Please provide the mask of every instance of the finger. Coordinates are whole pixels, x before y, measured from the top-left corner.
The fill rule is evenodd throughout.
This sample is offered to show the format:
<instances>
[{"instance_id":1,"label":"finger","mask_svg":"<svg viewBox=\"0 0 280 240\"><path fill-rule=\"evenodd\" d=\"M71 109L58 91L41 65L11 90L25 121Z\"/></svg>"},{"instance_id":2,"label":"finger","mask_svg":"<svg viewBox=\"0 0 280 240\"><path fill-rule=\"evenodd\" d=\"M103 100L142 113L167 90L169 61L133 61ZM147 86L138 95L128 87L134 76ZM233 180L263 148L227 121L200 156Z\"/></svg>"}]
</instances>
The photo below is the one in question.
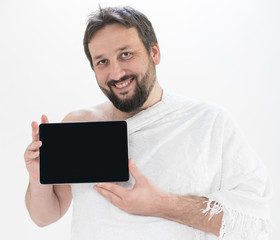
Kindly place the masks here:
<instances>
[{"instance_id":1,"label":"finger","mask_svg":"<svg viewBox=\"0 0 280 240\"><path fill-rule=\"evenodd\" d=\"M95 185L94 188L95 189L97 190L99 194L100 194L109 201L116 206L120 206L121 204L122 199L117 195L111 191L107 189L97 185Z\"/></svg>"},{"instance_id":2,"label":"finger","mask_svg":"<svg viewBox=\"0 0 280 240\"><path fill-rule=\"evenodd\" d=\"M114 194L120 198L121 199L123 199L126 195L127 197L128 190L118 185L110 183L100 183L95 185L95 189L101 188Z\"/></svg>"},{"instance_id":3,"label":"finger","mask_svg":"<svg viewBox=\"0 0 280 240\"><path fill-rule=\"evenodd\" d=\"M32 137L33 141L38 141L38 139L39 127L37 122L33 121L31 125L32 127Z\"/></svg>"},{"instance_id":4,"label":"finger","mask_svg":"<svg viewBox=\"0 0 280 240\"><path fill-rule=\"evenodd\" d=\"M41 122L44 123L49 123L48 117L47 116L43 114L41 117Z\"/></svg>"},{"instance_id":5,"label":"finger","mask_svg":"<svg viewBox=\"0 0 280 240\"><path fill-rule=\"evenodd\" d=\"M39 157L39 151L27 151L25 154L25 160L28 161L33 160Z\"/></svg>"},{"instance_id":6,"label":"finger","mask_svg":"<svg viewBox=\"0 0 280 240\"><path fill-rule=\"evenodd\" d=\"M42 141L35 141L29 144L31 145L28 146L28 150L31 151L37 151L42 145Z\"/></svg>"}]
</instances>

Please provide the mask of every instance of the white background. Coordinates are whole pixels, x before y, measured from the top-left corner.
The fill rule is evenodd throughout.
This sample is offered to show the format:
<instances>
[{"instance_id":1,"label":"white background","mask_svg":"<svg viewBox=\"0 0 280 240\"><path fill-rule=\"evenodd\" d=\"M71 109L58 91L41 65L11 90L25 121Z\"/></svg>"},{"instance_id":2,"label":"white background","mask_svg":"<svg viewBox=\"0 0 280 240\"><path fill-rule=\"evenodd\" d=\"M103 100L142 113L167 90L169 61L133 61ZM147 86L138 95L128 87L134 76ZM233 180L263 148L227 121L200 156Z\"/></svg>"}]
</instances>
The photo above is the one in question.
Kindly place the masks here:
<instances>
[{"instance_id":1,"label":"white background","mask_svg":"<svg viewBox=\"0 0 280 240\"><path fill-rule=\"evenodd\" d=\"M280 210L278 201L280 194L278 186L280 165L280 107L280 75L279 71L280 61L279 36L280 22L280 6L278 0L239 0L169 1L99 1L89 0L85 1L55 0L42 1L34 0L0 0L0 175L1 193L0 202L0 239L49 239L70 239L71 210L58 222L46 228L39 228L31 221L25 208L24 199L28 178L23 158L24 150L31 140L31 120L39 121L42 113L47 114L51 122L59 122L66 114L72 110L91 106L106 100L97 86L93 73L83 51L83 35L88 15L98 8L98 2L103 6L129 5L145 13L154 25L163 59L157 69L159 81L164 88L187 96L221 105L232 114L253 147L266 164L274 183L275 191L271 204L274 229L271 239L276 240L280 234L279 221Z\"/></svg>"}]
</instances>

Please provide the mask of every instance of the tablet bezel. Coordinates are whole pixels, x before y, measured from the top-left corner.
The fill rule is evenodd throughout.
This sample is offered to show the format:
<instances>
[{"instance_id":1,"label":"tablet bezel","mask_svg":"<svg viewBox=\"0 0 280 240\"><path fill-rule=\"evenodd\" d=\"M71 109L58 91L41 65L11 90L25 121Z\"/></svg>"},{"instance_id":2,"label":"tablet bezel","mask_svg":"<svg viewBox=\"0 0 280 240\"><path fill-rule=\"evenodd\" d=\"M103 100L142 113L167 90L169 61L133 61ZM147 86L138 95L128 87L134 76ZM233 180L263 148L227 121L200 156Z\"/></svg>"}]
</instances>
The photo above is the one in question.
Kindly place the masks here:
<instances>
[{"instance_id":1,"label":"tablet bezel","mask_svg":"<svg viewBox=\"0 0 280 240\"><path fill-rule=\"evenodd\" d=\"M39 162L39 180L41 184L67 184L84 183L107 182L121 182L129 180L128 157L128 146L127 125L126 121L103 121L101 122L78 122L56 123L43 123L39 125L39 140L42 140L42 145L40 149ZM72 139L77 145L77 147L81 147L81 142L89 147L83 140L86 141L88 137L92 137L93 143L97 147L92 150L100 153L102 146L97 142L101 138L104 146L104 140L108 146L108 151L103 152L102 161L92 163L91 161L83 159L84 163L88 163L89 168L79 169L83 172L76 173L77 169L79 165L72 165L75 163L68 161L68 169L61 166L58 171L55 166L51 167L51 163L46 163L46 157L50 155L54 159L58 160L55 154L51 153L50 149L59 151L57 146L62 142L57 140L57 138L64 138L66 142ZM71 148L69 152L73 151L73 155L70 155L64 151L64 155L71 159L75 155L74 144ZM107 161L113 165L113 170L109 165L105 173L105 167L103 161ZM52 139L52 142L58 141L54 147L46 138ZM95 176L88 176L92 173L88 172L90 168L94 170ZM114 162L109 159L105 159L103 158L108 158L108 156L113 156ZM72 130L76 135L74 138L69 131ZM64 176L59 174L54 171L64 172ZM114 155L110 152L111 148L114 148ZM48 148L50 154L45 154ZM83 150L87 150L90 155L91 153L88 148ZM102 167L99 172L96 167ZM95 158L100 160L100 155ZM59 152L58 156L61 156L62 152ZM85 140L81 137L86 135ZM54 140L54 135L58 135L56 137ZM65 164L67 160L63 159ZM53 176L51 175L51 171L53 171ZM53 133L55 129L57 133ZM82 139L74 139L79 137ZM63 150L65 150L65 146L63 146ZM83 149L75 149L79 151ZM50 169L46 169L47 165ZM65 137L60 135L65 134ZM116 145L119 144L119 149ZM64 179L63 179L66 175L68 176ZM85 130L89 130L86 133ZM119 155L121 157L115 157ZM49 171L47 175L46 171Z\"/></svg>"}]
</instances>

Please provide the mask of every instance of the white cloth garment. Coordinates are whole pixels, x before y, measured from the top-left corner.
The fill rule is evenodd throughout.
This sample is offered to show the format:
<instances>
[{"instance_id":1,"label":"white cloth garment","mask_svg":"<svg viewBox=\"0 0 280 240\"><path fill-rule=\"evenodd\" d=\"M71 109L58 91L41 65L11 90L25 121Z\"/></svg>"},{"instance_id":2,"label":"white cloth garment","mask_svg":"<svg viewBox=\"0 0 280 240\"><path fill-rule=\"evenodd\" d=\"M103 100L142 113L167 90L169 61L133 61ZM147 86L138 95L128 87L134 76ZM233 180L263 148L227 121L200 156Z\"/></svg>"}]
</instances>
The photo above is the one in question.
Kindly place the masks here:
<instances>
[{"instance_id":1,"label":"white cloth garment","mask_svg":"<svg viewBox=\"0 0 280 240\"><path fill-rule=\"evenodd\" d=\"M271 194L271 186L269 178L262 163L250 147L227 113L219 107L194 100L187 99L170 94L164 93L160 102L128 119L129 149L129 157L133 158L136 165L142 173L162 189L173 194L203 196L208 198L209 202L214 201L216 205L201 210L210 217L220 211L224 211L223 223L219 238L212 234L203 232L185 225L174 222L161 218L131 215L115 207L93 189L93 184L72 184L73 206L72 240L121 240L125 239L142 240L179 240L244 239L249 240L268 239L269 225L269 213L268 200ZM118 184L130 189L135 184L132 176L128 182Z\"/></svg>"}]
</instances>

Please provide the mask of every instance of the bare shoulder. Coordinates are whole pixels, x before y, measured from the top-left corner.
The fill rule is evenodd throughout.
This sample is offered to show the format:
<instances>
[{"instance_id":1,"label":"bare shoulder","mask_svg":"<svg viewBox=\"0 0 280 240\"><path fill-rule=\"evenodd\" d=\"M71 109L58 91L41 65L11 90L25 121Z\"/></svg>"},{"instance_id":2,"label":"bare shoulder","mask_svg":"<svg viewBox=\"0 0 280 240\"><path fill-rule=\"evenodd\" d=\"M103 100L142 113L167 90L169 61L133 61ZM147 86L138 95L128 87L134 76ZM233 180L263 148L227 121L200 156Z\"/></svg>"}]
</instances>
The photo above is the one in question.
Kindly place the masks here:
<instances>
[{"instance_id":1,"label":"bare shoulder","mask_svg":"<svg viewBox=\"0 0 280 240\"><path fill-rule=\"evenodd\" d=\"M66 115L62 121L63 122L77 122L96 121L100 121L109 120L110 116L109 111L110 104L107 102L94 106L89 108L81 109L73 111Z\"/></svg>"},{"instance_id":2,"label":"bare shoulder","mask_svg":"<svg viewBox=\"0 0 280 240\"><path fill-rule=\"evenodd\" d=\"M62 121L63 122L79 122L96 121L100 121L107 120L109 115L108 113L110 104L108 103L104 103L88 108L73 111L66 115ZM69 185L54 185L54 191L59 200L60 203L61 217L66 213L71 203L72 199L72 195L71 186Z\"/></svg>"}]
</instances>

